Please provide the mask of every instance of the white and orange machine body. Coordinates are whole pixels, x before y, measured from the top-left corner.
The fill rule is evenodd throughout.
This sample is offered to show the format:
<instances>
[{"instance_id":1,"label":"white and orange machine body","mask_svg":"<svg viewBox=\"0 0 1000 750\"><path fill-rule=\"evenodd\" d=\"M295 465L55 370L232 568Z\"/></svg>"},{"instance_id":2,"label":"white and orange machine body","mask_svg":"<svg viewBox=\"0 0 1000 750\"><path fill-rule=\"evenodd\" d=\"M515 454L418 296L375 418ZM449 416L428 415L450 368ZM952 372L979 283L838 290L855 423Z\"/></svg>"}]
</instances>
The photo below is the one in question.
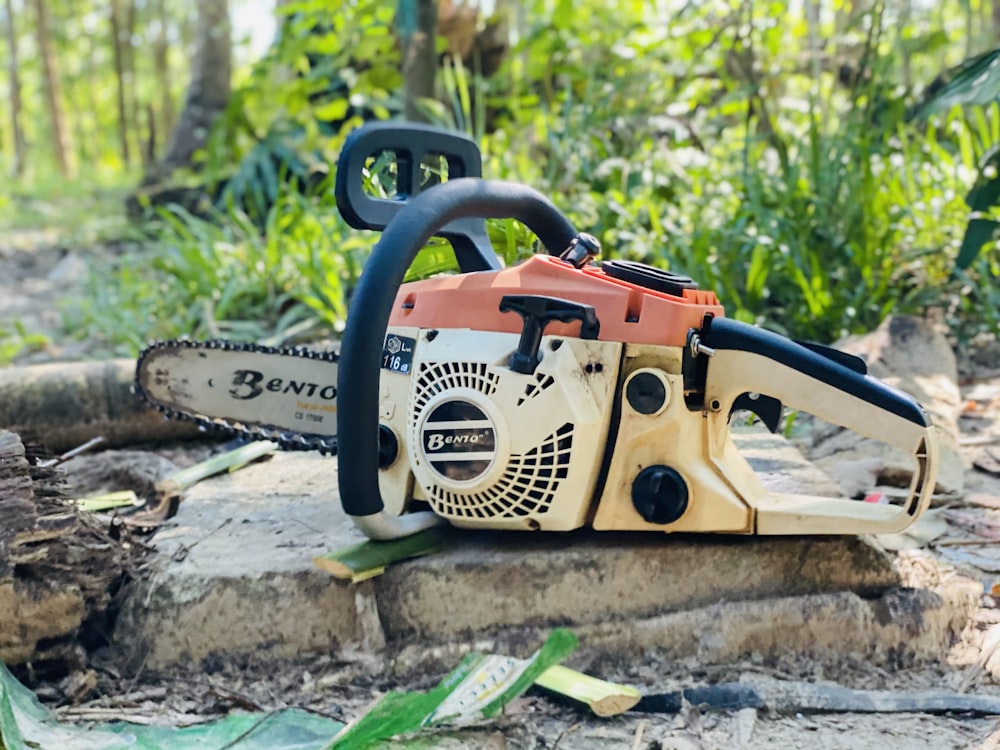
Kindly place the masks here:
<instances>
[{"instance_id":1,"label":"white and orange machine body","mask_svg":"<svg viewBox=\"0 0 1000 750\"><path fill-rule=\"evenodd\" d=\"M889 532L904 528L922 511L931 497L935 442L923 412L902 395L835 360L758 329L722 320L723 310L713 293L699 290L688 280L639 265L612 261L578 268L558 258L537 256L511 269L454 276L403 285L394 302L380 375L379 418L402 446L397 460L379 469L380 489L390 514L403 514L414 499L428 502L433 512L456 526L564 531L588 525L600 530L643 530L777 534ZM729 438L729 419L734 410L748 407L767 421L781 416L776 399L894 444L915 455L915 470L910 499L903 507L860 503L852 500L770 494ZM763 353L712 345L724 324L800 349L807 362L835 374L846 368L863 394L849 395L836 377L832 384ZM584 300L601 326L594 336L585 336L586 321L547 323L528 373L511 367L525 328L525 307L535 301L535 314L544 315L547 308L566 314L568 300ZM898 398L909 408L887 409L877 403Z\"/></svg>"},{"instance_id":2,"label":"white and orange machine body","mask_svg":"<svg viewBox=\"0 0 1000 750\"><path fill-rule=\"evenodd\" d=\"M577 231L546 197L522 185L481 180L478 147L462 136L422 126L377 123L351 134L342 152L337 174L338 208L353 227L383 230L353 294L339 355L211 342L164 342L144 352L137 369L137 391L166 412L279 440L286 446L337 451L340 502L359 527L373 539L400 537L443 520L459 527L564 531L579 528L749 534L893 533L907 527L930 504L939 454L929 417L912 398L867 375L863 361L824 346L794 342L769 331L728 319L714 293L698 289L692 279L639 263L617 260L597 261L598 241ZM753 411L770 430L778 431L784 406L799 410L901 449L913 457L913 479L905 502L884 506L842 499L768 493L730 439L730 421L735 411ZM505 269L489 245L485 218L518 218L536 234L549 252ZM419 251L435 234L451 241L462 273L403 284L404 275ZM363 189L374 156L389 150L398 158L397 199L374 198ZM420 165L428 154L449 163L449 181L421 190Z\"/></svg>"}]
</instances>

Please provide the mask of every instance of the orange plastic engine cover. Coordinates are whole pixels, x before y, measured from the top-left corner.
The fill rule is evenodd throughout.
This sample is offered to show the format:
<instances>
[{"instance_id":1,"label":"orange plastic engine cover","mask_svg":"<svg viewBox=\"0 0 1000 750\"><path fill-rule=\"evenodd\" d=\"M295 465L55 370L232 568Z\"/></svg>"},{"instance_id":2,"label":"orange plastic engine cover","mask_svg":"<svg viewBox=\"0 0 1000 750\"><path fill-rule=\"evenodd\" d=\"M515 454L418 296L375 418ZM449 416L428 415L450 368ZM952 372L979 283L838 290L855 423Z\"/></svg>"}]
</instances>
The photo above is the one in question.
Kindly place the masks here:
<instances>
[{"instance_id":1,"label":"orange plastic engine cover","mask_svg":"<svg viewBox=\"0 0 1000 750\"><path fill-rule=\"evenodd\" d=\"M689 329L700 327L706 312L723 317L724 311L713 292L686 288L680 297L644 288L609 276L595 264L579 269L554 257L537 255L516 266L498 271L475 272L408 283L400 287L389 321L391 326L409 326L425 329L465 328L474 330L520 333L523 319L517 314L499 312L500 299L506 295L540 295L561 298L593 306L600 322L599 340L639 344L684 346ZM552 322L544 329L547 335L578 336L581 324Z\"/></svg>"}]
</instances>

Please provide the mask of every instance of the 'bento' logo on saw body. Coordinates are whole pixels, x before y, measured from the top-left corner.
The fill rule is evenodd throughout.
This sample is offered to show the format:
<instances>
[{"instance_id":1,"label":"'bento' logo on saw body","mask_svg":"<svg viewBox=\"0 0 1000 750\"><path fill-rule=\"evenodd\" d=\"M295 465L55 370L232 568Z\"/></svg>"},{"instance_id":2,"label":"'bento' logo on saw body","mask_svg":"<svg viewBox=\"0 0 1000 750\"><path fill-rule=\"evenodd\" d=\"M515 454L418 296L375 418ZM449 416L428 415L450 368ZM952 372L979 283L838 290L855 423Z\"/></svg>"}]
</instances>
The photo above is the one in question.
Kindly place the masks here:
<instances>
[{"instance_id":1,"label":"'bento' logo on saw body","mask_svg":"<svg viewBox=\"0 0 1000 750\"><path fill-rule=\"evenodd\" d=\"M482 476L490 467L496 456L496 431L492 420L476 405L467 401L455 399L439 403L426 418L421 429L421 446L424 457L437 473L454 481L470 481Z\"/></svg>"}]
</instances>

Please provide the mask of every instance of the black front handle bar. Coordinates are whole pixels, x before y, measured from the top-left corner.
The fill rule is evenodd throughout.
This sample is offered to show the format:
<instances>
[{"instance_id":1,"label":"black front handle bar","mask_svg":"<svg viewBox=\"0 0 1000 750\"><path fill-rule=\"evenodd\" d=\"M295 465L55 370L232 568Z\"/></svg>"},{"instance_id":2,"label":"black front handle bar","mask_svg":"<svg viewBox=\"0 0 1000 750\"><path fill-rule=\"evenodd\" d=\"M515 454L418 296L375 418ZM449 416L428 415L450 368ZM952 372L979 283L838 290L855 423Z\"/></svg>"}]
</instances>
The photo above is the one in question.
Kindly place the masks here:
<instances>
[{"instance_id":1,"label":"black front handle bar","mask_svg":"<svg viewBox=\"0 0 1000 750\"><path fill-rule=\"evenodd\" d=\"M368 260L353 295L341 347L338 376L338 408L337 419L339 484L341 500L346 513L352 516L367 516L379 513L384 509L378 482L379 443L379 380L381 355L393 303L406 273L417 254L441 227L462 218L513 218L523 223L536 234L551 254L560 254L576 236L576 231L565 216L544 196L531 188L514 183L467 178L451 179L420 194L405 204L389 223Z\"/></svg>"}]
</instances>

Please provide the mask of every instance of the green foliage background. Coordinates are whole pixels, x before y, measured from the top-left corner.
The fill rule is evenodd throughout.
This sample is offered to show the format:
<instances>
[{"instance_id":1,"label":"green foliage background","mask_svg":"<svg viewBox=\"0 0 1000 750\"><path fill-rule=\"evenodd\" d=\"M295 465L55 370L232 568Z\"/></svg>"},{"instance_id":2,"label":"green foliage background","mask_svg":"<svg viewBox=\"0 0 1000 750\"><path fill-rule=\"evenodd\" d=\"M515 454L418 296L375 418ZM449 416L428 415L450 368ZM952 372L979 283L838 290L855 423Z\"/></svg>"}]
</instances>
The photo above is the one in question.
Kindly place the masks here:
<instances>
[{"instance_id":1,"label":"green foliage background","mask_svg":"<svg viewBox=\"0 0 1000 750\"><path fill-rule=\"evenodd\" d=\"M956 259L971 212L965 200L1000 138L1000 111L993 96L967 106L925 108L925 87L939 74L991 45L988 2L973 0L922 4L893 0L819 2L820 16L810 19L811 3L722 0L605 3L598 0L530 0L506 8L515 43L500 72L487 79L452 62L439 75L440 97L425 107L431 121L470 132L483 146L485 177L521 181L546 193L583 229L601 238L606 256L642 260L685 273L717 292L730 315L799 337L825 342L874 327L887 313L941 311L959 343L999 325L998 254L990 232L972 262L958 269ZM135 230L141 250L93 273L91 300L66 312L80 335L104 340L109 350L131 354L149 338L193 334L275 341L315 336L342 328L348 294L376 238L348 229L338 216L328 189L343 137L362 121L354 116L335 129L321 124L361 109L382 118L399 109L401 82L390 2L298 0L285 6L289 17L278 43L246 72L203 158L207 176L231 178L214 216L199 219L178 208ZM521 226L500 222L490 226L498 251L509 263L533 251L533 239ZM428 250L411 273L422 276L449 266L441 247ZM292 184L312 183L306 194Z\"/></svg>"}]
</instances>

